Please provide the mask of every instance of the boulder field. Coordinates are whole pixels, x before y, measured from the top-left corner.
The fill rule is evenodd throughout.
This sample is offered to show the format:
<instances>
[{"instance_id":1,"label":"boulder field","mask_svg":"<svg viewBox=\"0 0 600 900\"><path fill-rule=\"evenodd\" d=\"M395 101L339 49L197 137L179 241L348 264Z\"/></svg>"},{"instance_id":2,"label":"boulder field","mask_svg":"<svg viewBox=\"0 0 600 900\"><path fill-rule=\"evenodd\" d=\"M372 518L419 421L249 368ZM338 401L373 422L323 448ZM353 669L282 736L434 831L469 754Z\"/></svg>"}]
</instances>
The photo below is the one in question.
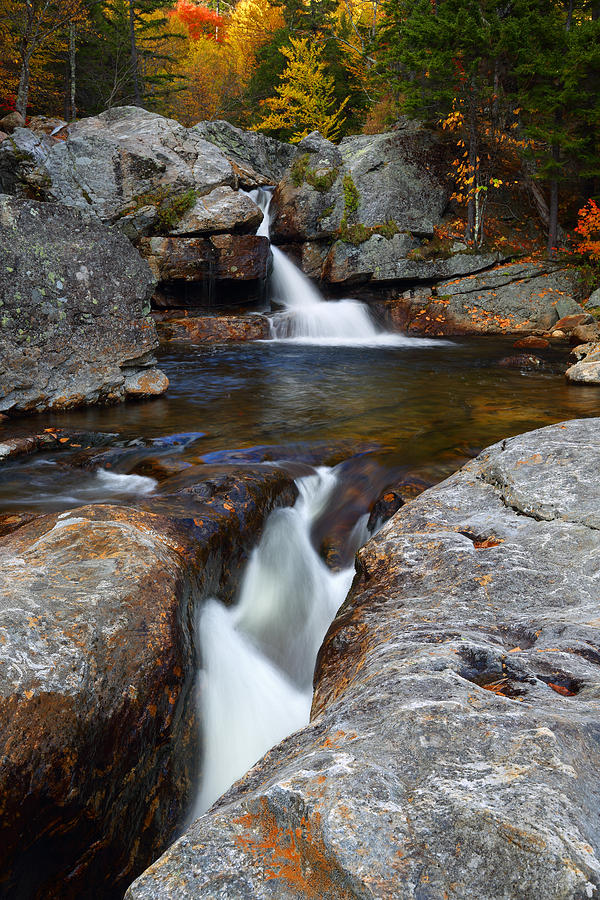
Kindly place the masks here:
<instances>
[{"instance_id":1,"label":"boulder field","mask_svg":"<svg viewBox=\"0 0 600 900\"><path fill-rule=\"evenodd\" d=\"M165 900L169 898L418 898L588 900L600 892L600 733L599 548L600 419L588 419L552 426L494 444L454 475L401 508L358 554L355 583L326 636L317 664L311 724L270 751L128 889L126 900Z\"/></svg>"},{"instance_id":2,"label":"boulder field","mask_svg":"<svg viewBox=\"0 0 600 900\"><path fill-rule=\"evenodd\" d=\"M0 144L0 189L9 194L67 205L125 234L148 261L159 285L152 302L159 309L194 309L252 302L262 297L270 260L268 239L255 233L263 213L245 191L270 184L276 187L271 206L271 236L311 278L334 292L373 291L375 307L385 304L384 318L390 327L418 333L535 333L550 329L565 315L580 314L580 291L569 269L505 259L499 252L476 251L459 241L440 241L435 230L444 225L449 199L447 150L435 135L414 121L401 119L390 133L344 137L338 147L315 132L294 146L220 122L202 122L190 128L137 107L120 107L70 125L59 120L32 119L28 128L16 127Z\"/></svg>"},{"instance_id":3,"label":"boulder field","mask_svg":"<svg viewBox=\"0 0 600 900\"><path fill-rule=\"evenodd\" d=\"M269 182L251 163L263 166L268 158L287 158L294 150L262 135L247 135L244 140L246 162L234 151L244 134L226 123L202 123L188 130L175 121L136 107L122 107L51 130L39 128L18 128L0 144L0 188L7 193L64 204L122 232L136 244L168 291L176 296L171 305L192 306L207 302L207 282L216 282L227 297L242 284L247 295L257 290L267 275L268 239L254 235L263 215L244 191ZM225 135L233 145L233 154L230 158L208 137L222 142Z\"/></svg>"}]
</instances>

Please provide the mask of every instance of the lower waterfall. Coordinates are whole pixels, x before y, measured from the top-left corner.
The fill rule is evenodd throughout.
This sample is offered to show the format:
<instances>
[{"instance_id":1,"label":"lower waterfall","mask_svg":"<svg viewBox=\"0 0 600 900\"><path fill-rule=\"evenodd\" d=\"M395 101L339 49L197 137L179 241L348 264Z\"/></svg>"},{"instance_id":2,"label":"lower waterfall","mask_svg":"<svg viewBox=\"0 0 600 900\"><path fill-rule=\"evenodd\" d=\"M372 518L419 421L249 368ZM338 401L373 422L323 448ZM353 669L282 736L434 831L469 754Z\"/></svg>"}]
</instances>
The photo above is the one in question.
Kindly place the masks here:
<instances>
[{"instance_id":1,"label":"lower waterfall","mask_svg":"<svg viewBox=\"0 0 600 900\"><path fill-rule=\"evenodd\" d=\"M194 817L204 812L233 782L243 775L270 747L308 722L312 696L312 678L317 653L328 627L349 590L354 571L353 566L336 572L327 567L311 543L311 529L337 488L336 469L319 468L316 473L297 480L299 495L294 507L275 509L268 518L261 540L252 555L244 575L237 604L228 608L213 598L203 607L198 626L199 649L202 665L199 688L203 742L202 777ZM365 530L358 527L351 533L357 549Z\"/></svg>"}]
</instances>

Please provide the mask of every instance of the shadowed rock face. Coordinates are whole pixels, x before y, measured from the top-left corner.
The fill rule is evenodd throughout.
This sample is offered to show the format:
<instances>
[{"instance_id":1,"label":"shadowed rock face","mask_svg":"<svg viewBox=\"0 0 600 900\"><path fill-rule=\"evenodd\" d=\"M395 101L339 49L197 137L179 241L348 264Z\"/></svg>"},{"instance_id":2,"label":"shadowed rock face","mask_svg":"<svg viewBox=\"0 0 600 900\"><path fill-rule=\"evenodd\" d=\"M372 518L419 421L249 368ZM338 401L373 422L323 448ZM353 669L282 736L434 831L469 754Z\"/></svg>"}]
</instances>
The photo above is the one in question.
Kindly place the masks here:
<instances>
[{"instance_id":1,"label":"shadowed rock face","mask_svg":"<svg viewBox=\"0 0 600 900\"><path fill-rule=\"evenodd\" d=\"M196 667L193 643L194 602L211 592L231 599L241 570L271 508L295 501L293 475L274 465L235 469L231 464L204 476L188 471L163 483L163 494L145 499L145 509L98 505L40 517L27 525L27 516L0 524L0 532L13 531L0 540L0 895L4 898L43 898L120 897L128 883L168 845L190 802L199 753L193 689Z\"/></svg>"},{"instance_id":2,"label":"shadowed rock face","mask_svg":"<svg viewBox=\"0 0 600 900\"><path fill-rule=\"evenodd\" d=\"M158 344L154 323L147 314L154 282L150 269L126 238L107 227L61 205L27 201L0 195L0 244L3 250L0 271L0 411L35 412L50 408L61 409L101 402L116 402L130 396L141 397L161 394L169 384L167 379L159 370L148 368L154 361L152 353Z\"/></svg>"},{"instance_id":3,"label":"shadowed rock face","mask_svg":"<svg viewBox=\"0 0 600 900\"><path fill-rule=\"evenodd\" d=\"M326 637L317 666L312 723L271 751L126 892L128 900L205 897L268 898L472 898L592 899L600 889L599 769L600 765L600 653L598 616L600 532L600 419L553 426L494 445L452 477L402 508L358 554L358 571L351 592Z\"/></svg>"}]
</instances>

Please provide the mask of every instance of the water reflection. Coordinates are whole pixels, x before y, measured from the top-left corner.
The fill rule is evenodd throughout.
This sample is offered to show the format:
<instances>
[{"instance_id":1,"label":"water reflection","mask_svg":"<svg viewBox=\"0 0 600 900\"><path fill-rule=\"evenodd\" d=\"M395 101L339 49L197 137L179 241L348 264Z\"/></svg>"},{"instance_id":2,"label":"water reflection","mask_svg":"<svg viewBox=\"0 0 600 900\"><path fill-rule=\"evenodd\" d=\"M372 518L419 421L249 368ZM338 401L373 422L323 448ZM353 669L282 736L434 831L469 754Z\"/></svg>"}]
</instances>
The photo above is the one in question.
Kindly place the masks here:
<instances>
[{"instance_id":1,"label":"water reflection","mask_svg":"<svg viewBox=\"0 0 600 900\"><path fill-rule=\"evenodd\" d=\"M421 350L408 348L343 348L262 343L208 348L183 348L164 353L159 363L172 381L167 397L150 402L37 416L22 421L16 426L25 432L50 426L117 433L122 441L140 439L148 443L154 438L185 432L202 433L196 441L160 451L197 464L210 452L260 445L319 440L378 443L385 465L408 467L428 481L442 478L482 447L504 437L565 419L600 415L600 392L597 388L569 385L556 364L558 356L546 353L547 368L526 373L498 366L500 359L511 354L512 340L468 339ZM11 493L11 508L18 502L20 491L31 493L29 461L23 460L10 466L11 483L0 497L0 509L7 508L6 493ZM60 466L55 473L57 485L64 476ZM68 464L69 454L60 455L61 465Z\"/></svg>"}]
</instances>

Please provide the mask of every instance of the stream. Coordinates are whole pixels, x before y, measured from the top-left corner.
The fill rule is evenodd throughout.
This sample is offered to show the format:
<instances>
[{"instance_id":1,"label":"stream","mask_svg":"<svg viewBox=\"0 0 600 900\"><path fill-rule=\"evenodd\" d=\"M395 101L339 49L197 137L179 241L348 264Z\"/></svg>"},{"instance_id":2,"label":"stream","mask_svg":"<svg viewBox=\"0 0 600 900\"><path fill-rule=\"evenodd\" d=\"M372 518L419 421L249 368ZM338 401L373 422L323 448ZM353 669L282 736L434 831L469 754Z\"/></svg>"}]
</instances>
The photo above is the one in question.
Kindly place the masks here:
<instances>
[{"instance_id":1,"label":"stream","mask_svg":"<svg viewBox=\"0 0 600 900\"><path fill-rule=\"evenodd\" d=\"M366 307L352 298L328 303L278 249L274 248L272 341L210 347L170 346L159 353L159 366L171 380L168 395L151 402L47 414L19 422L11 433L57 428L104 434L104 452L94 464L79 448L71 446L9 461L0 468L0 512L49 512L92 502L134 503L159 491L161 477L193 466L211 469L260 456L257 448L278 447L273 458L286 457L286 448L309 448L316 442L348 445L347 457L360 452L360 463L317 468L297 479L299 495L294 507L274 510L246 569L235 604L227 609L216 597L205 603L198 616L199 678L204 740L203 776L193 811L200 814L271 746L309 720L314 662L321 642L352 581L354 552L367 537L368 510L384 486L406 478L430 484L443 479L481 449L502 438L565 419L600 415L600 391L567 384L562 373L564 354L545 350L543 368L528 372L500 367L501 358L514 355L513 339L467 338L447 340L421 339L386 333L372 321ZM342 545L335 568L326 566L321 548L344 517ZM258 198L266 212L262 228L268 229L268 191Z\"/></svg>"}]
</instances>

